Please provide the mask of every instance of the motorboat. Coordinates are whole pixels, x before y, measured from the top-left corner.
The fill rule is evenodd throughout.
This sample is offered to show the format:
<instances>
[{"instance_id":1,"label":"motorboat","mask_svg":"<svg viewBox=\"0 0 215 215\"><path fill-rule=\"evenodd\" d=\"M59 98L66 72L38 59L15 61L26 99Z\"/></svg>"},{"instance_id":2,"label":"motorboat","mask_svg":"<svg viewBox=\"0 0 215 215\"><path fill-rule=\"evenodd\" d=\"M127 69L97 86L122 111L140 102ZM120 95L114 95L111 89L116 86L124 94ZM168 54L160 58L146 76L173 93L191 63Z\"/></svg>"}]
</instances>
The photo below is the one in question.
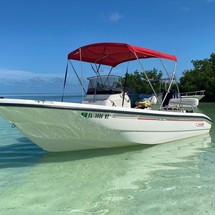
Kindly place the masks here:
<instances>
[{"instance_id":1,"label":"motorboat","mask_svg":"<svg viewBox=\"0 0 215 215\"><path fill-rule=\"evenodd\" d=\"M204 96L205 98L205 90L200 90L196 91L193 91L180 93L180 96L183 98L196 98L200 101Z\"/></svg>"},{"instance_id":2,"label":"motorboat","mask_svg":"<svg viewBox=\"0 0 215 215\"><path fill-rule=\"evenodd\" d=\"M0 116L11 123L33 142L43 149L52 152L68 151L129 146L141 144L159 144L209 133L212 123L211 119L205 114L195 112L194 108L196 100L188 101L181 101L174 102L174 98L169 97L175 77L177 60L176 56L144 48L123 43L104 42L87 45L74 50L68 54L68 60L65 74L64 89L67 81L68 69L70 65L81 85L82 91L85 95L83 101L79 103L67 102L64 101L64 93L61 101L50 101L0 98ZM128 68L129 62L136 62L148 81L153 93L153 95L147 100L136 101L136 106L131 108L131 100L126 90L126 75L122 85L122 77L114 74L113 71L120 65L126 64L126 74L128 73ZM157 108L157 95L143 66L143 61L149 59L156 59L161 62L167 72L163 62L166 61L173 63L173 69L169 86L161 104ZM78 73L74 66L76 63L89 64L92 69L94 75L89 76L87 89L85 89L84 82L81 77L84 71ZM187 110L184 106L189 106L192 108Z\"/></svg>"}]
</instances>

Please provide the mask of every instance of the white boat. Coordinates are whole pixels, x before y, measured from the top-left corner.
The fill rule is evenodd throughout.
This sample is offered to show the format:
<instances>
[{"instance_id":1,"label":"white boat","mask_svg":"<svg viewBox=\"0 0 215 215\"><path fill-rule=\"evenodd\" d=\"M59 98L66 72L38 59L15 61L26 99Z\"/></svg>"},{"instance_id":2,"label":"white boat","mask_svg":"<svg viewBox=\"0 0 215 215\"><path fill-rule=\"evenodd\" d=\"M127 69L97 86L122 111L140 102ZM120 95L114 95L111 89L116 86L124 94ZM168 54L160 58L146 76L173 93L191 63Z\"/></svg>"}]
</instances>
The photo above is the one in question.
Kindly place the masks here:
<instances>
[{"instance_id":1,"label":"white boat","mask_svg":"<svg viewBox=\"0 0 215 215\"><path fill-rule=\"evenodd\" d=\"M196 99L201 100L205 95L205 90L198 90L200 91L196 91L186 92L180 93L180 96L183 98L198 98Z\"/></svg>"},{"instance_id":2,"label":"white boat","mask_svg":"<svg viewBox=\"0 0 215 215\"><path fill-rule=\"evenodd\" d=\"M151 85L154 94L149 101L137 101L135 108L131 108L131 103L129 97L122 86L120 77L111 74L114 67L121 63L136 60L143 72L142 59L151 58L155 58L169 60L176 66L177 59L175 56L143 48L122 43L97 43L78 48L68 55L68 62L77 61L91 63L96 76L88 78L89 84L85 99L80 103L63 102L51 101L42 101L0 98L0 116L12 123L17 128L28 138L43 149L52 152L81 150L97 148L105 148L126 146L130 146L140 144L159 144L171 141L178 140L198 135L209 133L212 122L210 118L204 114L191 111L187 112L183 106L183 103L174 103L174 99L168 98L168 92L165 96L161 105L158 109L154 110L152 105L156 106L156 93ZM110 66L111 70L105 75L100 75L101 65ZM168 91L169 91L175 76L176 67L174 65L172 75L172 79ZM77 74L73 64L71 64L76 74ZM66 84L67 71L66 69L65 82ZM168 105L166 99L170 99ZM82 84L80 77L79 82Z\"/></svg>"}]
</instances>

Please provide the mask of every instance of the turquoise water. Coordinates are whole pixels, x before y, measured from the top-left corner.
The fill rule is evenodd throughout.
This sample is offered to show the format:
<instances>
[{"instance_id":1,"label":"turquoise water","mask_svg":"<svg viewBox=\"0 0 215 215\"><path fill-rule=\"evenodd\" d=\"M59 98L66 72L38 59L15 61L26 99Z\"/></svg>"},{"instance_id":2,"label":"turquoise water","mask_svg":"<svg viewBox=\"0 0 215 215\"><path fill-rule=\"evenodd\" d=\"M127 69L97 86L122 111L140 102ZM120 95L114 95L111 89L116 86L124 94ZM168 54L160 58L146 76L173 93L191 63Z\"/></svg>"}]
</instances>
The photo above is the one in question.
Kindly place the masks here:
<instances>
[{"instance_id":1,"label":"turquoise water","mask_svg":"<svg viewBox=\"0 0 215 215\"><path fill-rule=\"evenodd\" d=\"M215 126L213 125L210 135L206 135L150 147L139 146L135 147L95 150L63 153L48 153L40 149L4 120L0 119L0 214L7 215L38 215L42 214L51 215L68 214L77 215L112 215L172 214L200 214L215 214ZM199 110L207 114L215 121L215 104L201 104Z\"/></svg>"}]
</instances>

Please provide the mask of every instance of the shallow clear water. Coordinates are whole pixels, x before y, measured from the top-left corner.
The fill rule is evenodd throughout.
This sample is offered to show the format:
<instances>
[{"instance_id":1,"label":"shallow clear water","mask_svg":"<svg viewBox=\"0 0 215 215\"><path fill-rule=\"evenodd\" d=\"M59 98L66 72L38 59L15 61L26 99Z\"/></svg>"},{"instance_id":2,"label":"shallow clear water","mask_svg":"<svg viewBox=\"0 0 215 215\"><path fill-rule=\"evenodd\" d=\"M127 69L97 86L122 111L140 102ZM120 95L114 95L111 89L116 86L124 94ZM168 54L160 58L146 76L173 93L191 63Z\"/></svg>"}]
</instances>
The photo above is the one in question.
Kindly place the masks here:
<instances>
[{"instance_id":1,"label":"shallow clear water","mask_svg":"<svg viewBox=\"0 0 215 215\"><path fill-rule=\"evenodd\" d=\"M37 214L56 215L54 214L95 215L111 214L112 215L167 214L214 214L215 208L215 126L213 125L210 135L206 135L179 141L172 142L151 147L138 146L134 147L96 150L62 153L47 153L36 146L8 123L0 119L0 214L9 215ZM215 120L215 104L201 104L199 109Z\"/></svg>"}]
</instances>

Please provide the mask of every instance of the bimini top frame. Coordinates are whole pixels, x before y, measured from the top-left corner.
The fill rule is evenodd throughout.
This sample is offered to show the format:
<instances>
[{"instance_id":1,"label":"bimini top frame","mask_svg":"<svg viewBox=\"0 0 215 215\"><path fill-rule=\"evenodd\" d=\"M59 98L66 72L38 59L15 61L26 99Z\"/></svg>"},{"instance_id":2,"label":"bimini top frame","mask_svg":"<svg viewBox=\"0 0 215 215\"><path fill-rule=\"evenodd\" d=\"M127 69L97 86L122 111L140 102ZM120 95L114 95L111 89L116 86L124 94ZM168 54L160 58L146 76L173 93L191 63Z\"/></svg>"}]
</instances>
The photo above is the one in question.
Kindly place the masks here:
<instances>
[{"instance_id":1,"label":"bimini top frame","mask_svg":"<svg viewBox=\"0 0 215 215\"><path fill-rule=\"evenodd\" d=\"M130 62L128 61L138 60L139 63L151 88L156 96L156 93L146 73L142 64L141 63L140 59L154 58L165 59L170 60L175 62L173 73L170 79L170 88L172 84L175 77L175 73L177 60L176 56L156 51L149 49L122 43L104 42L102 43L97 43L84 46L77 49L73 51L68 54L68 60L75 60L83 62L87 62L95 65L95 69L92 65L93 71L99 76L99 70L101 65L106 65L112 67L109 73L110 74L113 68L120 64L124 62ZM71 64L74 71L82 87L84 86L80 79L72 64ZM170 76L161 60L163 66L169 78ZM66 71L64 85L66 81L67 69Z\"/></svg>"}]
</instances>

